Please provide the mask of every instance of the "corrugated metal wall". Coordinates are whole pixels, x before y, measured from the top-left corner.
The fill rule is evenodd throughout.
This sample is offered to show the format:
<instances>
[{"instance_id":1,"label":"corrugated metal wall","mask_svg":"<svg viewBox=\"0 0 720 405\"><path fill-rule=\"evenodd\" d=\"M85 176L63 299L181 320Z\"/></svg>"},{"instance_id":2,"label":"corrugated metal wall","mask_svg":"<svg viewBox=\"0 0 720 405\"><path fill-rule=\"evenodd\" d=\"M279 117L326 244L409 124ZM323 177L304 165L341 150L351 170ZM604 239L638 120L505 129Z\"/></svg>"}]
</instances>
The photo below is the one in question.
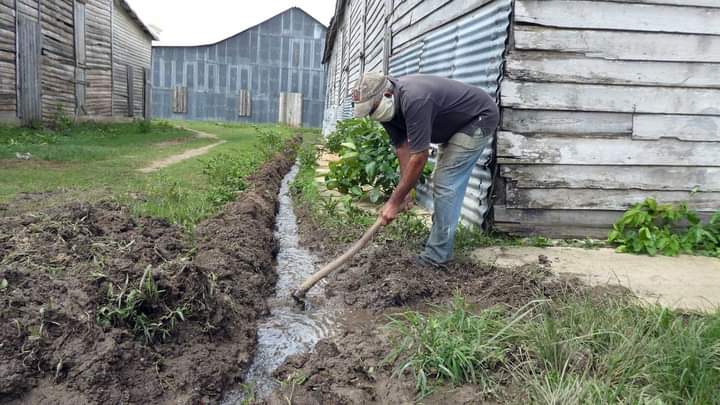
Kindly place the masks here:
<instances>
[{"instance_id":1,"label":"corrugated metal wall","mask_svg":"<svg viewBox=\"0 0 720 405\"><path fill-rule=\"evenodd\" d=\"M328 61L329 77L335 77L335 83L328 83L328 89L332 94L325 118L324 133L332 132L338 120L352 117L352 112L348 88L352 88L358 76L352 74L365 61L366 71L382 71L383 57L387 52L390 75L399 76L415 73L427 73L455 79L480 87L497 98L512 4L512 0L503 0L468 2L441 0L424 1L410 0L395 1L390 15L379 17L377 12L368 12L364 21L354 10L370 3L377 7L383 7L385 2L380 1L366 2L362 0L350 0L346 6L345 24L340 30L353 30L354 25L368 24L366 30L372 32L367 61L357 58L338 64L343 58L341 48L353 49L355 45L346 43L338 32L331 59ZM472 224L481 224L488 209L488 201L480 201L479 194L490 186L491 179L481 177L480 171L476 170L471 178L462 213L464 222ZM419 203L432 209L431 188L422 185L418 190ZM383 34L389 30L392 41L388 44Z\"/></svg>"},{"instance_id":2,"label":"corrugated metal wall","mask_svg":"<svg viewBox=\"0 0 720 405\"><path fill-rule=\"evenodd\" d=\"M321 127L325 99L325 72L321 64L326 28L299 8L292 8L283 13L232 37L212 45L191 47L153 47L152 81L153 85L153 116L161 118L257 122L278 122L280 93L302 93L302 122L305 127ZM187 87L187 113L173 113L173 94L176 87ZM249 117L240 115L239 95L242 90L250 90L251 113Z\"/></svg>"},{"instance_id":3,"label":"corrugated metal wall","mask_svg":"<svg viewBox=\"0 0 720 405\"><path fill-rule=\"evenodd\" d=\"M401 76L416 73L431 74L450 78L477 86L497 98L501 76L510 15L512 5L510 0L497 0L488 4L455 22L430 33L399 51L390 58L390 75ZM472 224L482 224L489 208L488 199L481 200L480 195L486 194L492 183L492 178L484 177L479 165L473 172L464 201L462 215L464 222ZM432 183L418 188L418 199L420 204L432 210Z\"/></svg>"}]
</instances>

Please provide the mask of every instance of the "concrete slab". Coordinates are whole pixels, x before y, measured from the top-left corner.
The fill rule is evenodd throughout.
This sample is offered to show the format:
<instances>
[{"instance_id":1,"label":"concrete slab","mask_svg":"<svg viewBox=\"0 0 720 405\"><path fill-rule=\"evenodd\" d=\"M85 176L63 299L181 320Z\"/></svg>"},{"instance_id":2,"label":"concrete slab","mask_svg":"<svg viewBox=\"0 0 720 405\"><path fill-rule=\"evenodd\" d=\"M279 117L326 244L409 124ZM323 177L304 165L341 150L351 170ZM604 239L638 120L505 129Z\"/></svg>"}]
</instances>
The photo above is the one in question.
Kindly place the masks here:
<instances>
[{"instance_id":1,"label":"concrete slab","mask_svg":"<svg viewBox=\"0 0 720 405\"><path fill-rule=\"evenodd\" d=\"M596 250L564 247L537 248L533 247L491 247L478 249L471 253L472 257L482 263L500 268L512 268L533 263L543 263L556 273L574 275L591 285L621 285L631 290L640 298L650 303L657 303L672 308L703 311L711 311L720 308L720 259L696 256L686 256L672 257L658 256L654 257L617 253L612 249L605 248Z\"/></svg>"}]
</instances>

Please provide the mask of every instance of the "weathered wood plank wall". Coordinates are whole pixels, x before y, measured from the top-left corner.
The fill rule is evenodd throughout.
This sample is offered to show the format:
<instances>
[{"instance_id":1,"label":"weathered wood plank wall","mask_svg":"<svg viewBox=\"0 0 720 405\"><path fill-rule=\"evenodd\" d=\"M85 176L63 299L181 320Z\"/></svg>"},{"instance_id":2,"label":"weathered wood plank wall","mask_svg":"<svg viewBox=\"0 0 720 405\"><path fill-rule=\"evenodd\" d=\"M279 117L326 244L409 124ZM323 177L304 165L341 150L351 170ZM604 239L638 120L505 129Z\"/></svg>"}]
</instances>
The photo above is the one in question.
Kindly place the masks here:
<instances>
[{"instance_id":1,"label":"weathered wood plank wall","mask_svg":"<svg viewBox=\"0 0 720 405\"><path fill-rule=\"evenodd\" d=\"M85 106L89 117L108 117L112 115L112 72L111 49L111 20L112 0L87 0L86 10L86 75L88 84L86 88L86 101Z\"/></svg>"},{"instance_id":2,"label":"weathered wood plank wall","mask_svg":"<svg viewBox=\"0 0 720 405\"><path fill-rule=\"evenodd\" d=\"M501 90L503 111L502 128L498 135L498 156L501 167L500 198L496 203L495 218L498 229L525 233L534 232L560 236L606 236L608 228L630 205L652 195L662 202L676 203L689 200L692 207L707 213L720 208L720 53L720 3L707 0L684 0L622 1L516 0L512 47L508 55L505 78Z\"/></svg>"},{"instance_id":3,"label":"weathered wood plank wall","mask_svg":"<svg viewBox=\"0 0 720 405\"><path fill-rule=\"evenodd\" d=\"M0 120L5 121L14 120L17 114L17 103L16 90L17 86L16 67L16 21L15 0L0 0Z\"/></svg>"},{"instance_id":4,"label":"weathered wood plank wall","mask_svg":"<svg viewBox=\"0 0 720 405\"><path fill-rule=\"evenodd\" d=\"M69 117L73 116L92 118L109 117L113 115L112 96L113 67L112 62L112 16L113 2L125 4L118 0L0 0L0 120L15 121L22 113L17 103L36 98L33 94L40 94L39 99L26 106L31 116L38 108L44 121L52 121L59 112ZM145 85L143 68L150 68L150 35L145 32L139 22L126 14L127 20L123 20L116 39L121 52L120 57L131 55L130 60L141 60L133 74L135 81L133 90L137 100L134 106L138 116L142 116L144 112ZM26 22L39 24L40 40L36 41L39 45L37 60L31 64L38 70L38 80L30 80L39 87L23 89L28 96L23 98L21 76L17 71L18 59L23 53L17 51L29 45L19 43L17 34L18 18L24 18ZM126 44L136 44L141 42L143 46L133 47L131 51L123 53ZM144 39L140 42L135 38L139 32ZM126 68L117 73L126 76ZM127 116L127 103L124 112L121 116ZM27 74L33 74L32 69L28 67Z\"/></svg>"},{"instance_id":5,"label":"weathered wood plank wall","mask_svg":"<svg viewBox=\"0 0 720 405\"><path fill-rule=\"evenodd\" d=\"M76 102L75 81L74 11L74 0L40 1L40 15L43 38L41 75L42 79L42 112L43 120L50 121L60 113L71 118L75 115Z\"/></svg>"},{"instance_id":6,"label":"weathered wood plank wall","mask_svg":"<svg viewBox=\"0 0 720 405\"><path fill-rule=\"evenodd\" d=\"M112 16L113 24L112 54L113 58L113 115L120 116L130 116L129 111L133 111L133 117L143 117L144 111L144 88L143 69L151 67L151 58L152 50L151 45L152 39L137 23L123 6L119 0L114 0ZM128 77L132 77L132 99L128 100ZM129 69L133 70L131 74L127 74Z\"/></svg>"}]
</instances>

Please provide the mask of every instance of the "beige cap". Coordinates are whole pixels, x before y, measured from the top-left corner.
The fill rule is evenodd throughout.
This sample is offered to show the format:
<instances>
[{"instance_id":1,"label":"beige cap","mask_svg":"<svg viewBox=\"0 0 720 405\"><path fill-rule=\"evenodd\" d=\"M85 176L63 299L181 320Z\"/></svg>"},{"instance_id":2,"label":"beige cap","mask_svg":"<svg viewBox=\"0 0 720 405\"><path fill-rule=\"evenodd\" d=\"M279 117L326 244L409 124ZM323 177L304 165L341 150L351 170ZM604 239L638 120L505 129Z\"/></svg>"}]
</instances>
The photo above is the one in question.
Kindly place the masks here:
<instances>
[{"instance_id":1,"label":"beige cap","mask_svg":"<svg viewBox=\"0 0 720 405\"><path fill-rule=\"evenodd\" d=\"M370 113L374 104L382 95L386 87L387 79L385 75L378 73L371 72L363 75L356 84L352 92L352 98L354 105L354 116L360 118L367 117Z\"/></svg>"}]
</instances>

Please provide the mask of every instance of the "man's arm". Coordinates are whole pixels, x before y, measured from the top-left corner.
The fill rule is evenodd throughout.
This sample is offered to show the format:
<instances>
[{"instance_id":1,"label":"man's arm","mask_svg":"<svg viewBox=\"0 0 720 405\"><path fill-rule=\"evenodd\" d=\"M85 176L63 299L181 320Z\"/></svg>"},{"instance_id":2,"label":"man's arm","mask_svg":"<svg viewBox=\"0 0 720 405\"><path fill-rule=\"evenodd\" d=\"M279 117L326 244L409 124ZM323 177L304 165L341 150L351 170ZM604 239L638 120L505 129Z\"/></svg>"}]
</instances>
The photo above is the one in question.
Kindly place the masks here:
<instances>
[{"instance_id":1,"label":"man's arm","mask_svg":"<svg viewBox=\"0 0 720 405\"><path fill-rule=\"evenodd\" d=\"M415 186L422 173L428 158L428 152L410 153L408 143L399 146L396 150L400 163L401 175L399 183L392 194L390 198L381 211L384 224L388 224L394 220L402 209L406 198L409 193Z\"/></svg>"},{"instance_id":2,"label":"man's arm","mask_svg":"<svg viewBox=\"0 0 720 405\"><path fill-rule=\"evenodd\" d=\"M403 174L406 170L407 165L411 155L409 147L409 143L407 141L402 144L396 147L395 151L399 161L400 171L400 175L402 179Z\"/></svg>"}]
</instances>

